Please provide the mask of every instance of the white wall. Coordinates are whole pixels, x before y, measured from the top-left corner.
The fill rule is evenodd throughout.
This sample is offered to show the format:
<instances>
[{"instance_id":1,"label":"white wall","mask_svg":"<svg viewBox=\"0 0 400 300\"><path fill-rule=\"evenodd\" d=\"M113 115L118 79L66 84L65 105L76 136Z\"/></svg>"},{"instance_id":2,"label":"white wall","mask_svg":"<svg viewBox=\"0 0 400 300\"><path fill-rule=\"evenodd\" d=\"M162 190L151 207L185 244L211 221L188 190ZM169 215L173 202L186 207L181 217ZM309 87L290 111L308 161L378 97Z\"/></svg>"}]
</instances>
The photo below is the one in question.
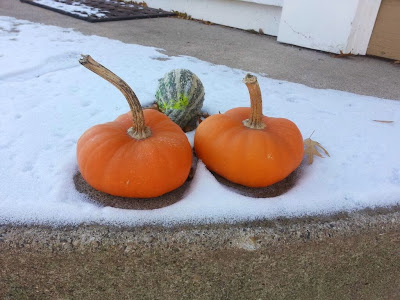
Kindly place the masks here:
<instances>
[{"instance_id":1,"label":"white wall","mask_svg":"<svg viewBox=\"0 0 400 300\"><path fill-rule=\"evenodd\" d=\"M280 20L282 0L145 0L150 7L163 9L169 11L173 10L186 13L194 18L212 22L218 24L229 26L246 30L251 29L257 31L260 29L266 34L276 36L278 32Z\"/></svg>"},{"instance_id":2,"label":"white wall","mask_svg":"<svg viewBox=\"0 0 400 300\"><path fill-rule=\"evenodd\" d=\"M343 51L342 53L365 54L379 8L381 0L285 0L282 12L278 35L278 41L285 43L336 53Z\"/></svg>"}]
</instances>

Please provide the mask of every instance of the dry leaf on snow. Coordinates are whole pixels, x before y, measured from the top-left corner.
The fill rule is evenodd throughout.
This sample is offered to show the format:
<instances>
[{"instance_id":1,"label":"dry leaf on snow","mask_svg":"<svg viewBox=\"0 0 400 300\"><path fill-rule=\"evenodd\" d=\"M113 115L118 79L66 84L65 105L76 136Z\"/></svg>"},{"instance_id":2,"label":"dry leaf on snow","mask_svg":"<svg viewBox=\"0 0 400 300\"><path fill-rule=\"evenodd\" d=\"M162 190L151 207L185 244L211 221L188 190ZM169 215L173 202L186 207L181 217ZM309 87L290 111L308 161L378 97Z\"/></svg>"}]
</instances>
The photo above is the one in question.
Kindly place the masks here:
<instances>
[{"instance_id":1,"label":"dry leaf on snow","mask_svg":"<svg viewBox=\"0 0 400 300\"><path fill-rule=\"evenodd\" d=\"M395 121L383 120L373 120L374 122L385 123L392 123Z\"/></svg>"},{"instance_id":2,"label":"dry leaf on snow","mask_svg":"<svg viewBox=\"0 0 400 300\"><path fill-rule=\"evenodd\" d=\"M305 150L306 155L308 155L308 163L311 164L313 163L313 159L314 155L321 157L323 157L319 151L318 152L318 148L322 149L328 157L329 156L330 156L327 150L320 144L316 141L315 141L310 138L308 138L304 140Z\"/></svg>"}]
</instances>

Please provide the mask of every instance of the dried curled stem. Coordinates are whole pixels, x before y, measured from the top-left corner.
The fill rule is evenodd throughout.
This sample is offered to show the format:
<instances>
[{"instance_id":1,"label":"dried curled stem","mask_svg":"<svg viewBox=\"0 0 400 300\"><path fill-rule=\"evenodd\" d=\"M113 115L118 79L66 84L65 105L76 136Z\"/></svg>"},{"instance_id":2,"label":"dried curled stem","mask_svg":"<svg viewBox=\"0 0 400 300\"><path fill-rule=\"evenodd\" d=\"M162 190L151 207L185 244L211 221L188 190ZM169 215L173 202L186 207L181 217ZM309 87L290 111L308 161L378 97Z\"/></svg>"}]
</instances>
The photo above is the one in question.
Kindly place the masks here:
<instances>
[{"instance_id":1,"label":"dried curled stem","mask_svg":"<svg viewBox=\"0 0 400 300\"><path fill-rule=\"evenodd\" d=\"M251 113L250 118L243 121L243 123L246 127L254 129L264 129L266 126L262 120L263 116L262 111L262 100L260 88L256 76L249 74L247 74L243 80L243 83L245 83L249 91L251 104Z\"/></svg>"},{"instance_id":2,"label":"dried curled stem","mask_svg":"<svg viewBox=\"0 0 400 300\"><path fill-rule=\"evenodd\" d=\"M133 122L133 126L127 130L127 134L134 138L139 140L144 139L151 136L151 132L150 128L146 126L142 109L139 101L137 97L133 91L128 85L128 84L115 74L100 64L96 61L89 55L82 55L82 57L79 61L83 66L98 75L112 84L122 92L128 103L132 114Z\"/></svg>"}]
</instances>

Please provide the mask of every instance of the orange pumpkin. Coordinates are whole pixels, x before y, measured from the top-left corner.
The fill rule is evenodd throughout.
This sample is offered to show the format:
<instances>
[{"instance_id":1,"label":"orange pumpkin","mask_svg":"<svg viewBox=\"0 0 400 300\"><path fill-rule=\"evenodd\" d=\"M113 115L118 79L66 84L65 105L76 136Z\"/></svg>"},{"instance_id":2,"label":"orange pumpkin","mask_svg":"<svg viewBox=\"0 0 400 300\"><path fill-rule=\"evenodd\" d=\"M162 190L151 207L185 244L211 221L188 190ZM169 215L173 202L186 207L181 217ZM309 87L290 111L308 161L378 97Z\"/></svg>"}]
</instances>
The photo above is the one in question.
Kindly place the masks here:
<instances>
[{"instance_id":1,"label":"orange pumpkin","mask_svg":"<svg viewBox=\"0 0 400 300\"><path fill-rule=\"evenodd\" d=\"M160 196L181 186L187 178L192 164L192 149L186 136L179 126L173 122L165 115L152 109L142 111L139 101L133 91L123 80L88 56L83 56L80 63L117 87L124 95L130 105L131 111L120 116L112 122L96 125L86 131L79 139L77 145L77 158L79 169L83 177L90 185L96 189L109 194L119 196L145 198Z\"/></svg>"},{"instance_id":2,"label":"orange pumpkin","mask_svg":"<svg viewBox=\"0 0 400 300\"><path fill-rule=\"evenodd\" d=\"M251 187L264 187L275 183L285 178L299 166L302 160L304 151L302 135L296 125L288 119L262 116L262 107L261 92L256 77L248 74L243 80L249 91L251 103L251 108L234 108L223 114L216 114L205 119L198 127L195 134L194 145L197 156L203 161L207 168L235 183Z\"/></svg>"}]
</instances>

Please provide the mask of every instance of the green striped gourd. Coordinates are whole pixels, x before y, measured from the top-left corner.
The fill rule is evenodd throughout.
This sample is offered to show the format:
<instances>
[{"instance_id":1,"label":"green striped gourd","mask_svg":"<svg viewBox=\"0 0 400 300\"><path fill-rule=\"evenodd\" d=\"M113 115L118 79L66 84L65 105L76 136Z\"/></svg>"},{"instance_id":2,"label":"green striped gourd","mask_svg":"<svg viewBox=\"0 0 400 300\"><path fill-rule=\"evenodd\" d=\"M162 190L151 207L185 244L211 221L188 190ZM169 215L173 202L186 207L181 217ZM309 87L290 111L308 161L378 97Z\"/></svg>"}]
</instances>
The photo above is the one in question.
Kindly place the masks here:
<instances>
[{"instance_id":1,"label":"green striped gourd","mask_svg":"<svg viewBox=\"0 0 400 300\"><path fill-rule=\"evenodd\" d=\"M204 99L204 88L202 83L198 77L192 72L186 69L174 69L166 74L160 79L156 93L156 102L160 111L167 115L170 119L183 128L193 121L200 113Z\"/></svg>"}]
</instances>

